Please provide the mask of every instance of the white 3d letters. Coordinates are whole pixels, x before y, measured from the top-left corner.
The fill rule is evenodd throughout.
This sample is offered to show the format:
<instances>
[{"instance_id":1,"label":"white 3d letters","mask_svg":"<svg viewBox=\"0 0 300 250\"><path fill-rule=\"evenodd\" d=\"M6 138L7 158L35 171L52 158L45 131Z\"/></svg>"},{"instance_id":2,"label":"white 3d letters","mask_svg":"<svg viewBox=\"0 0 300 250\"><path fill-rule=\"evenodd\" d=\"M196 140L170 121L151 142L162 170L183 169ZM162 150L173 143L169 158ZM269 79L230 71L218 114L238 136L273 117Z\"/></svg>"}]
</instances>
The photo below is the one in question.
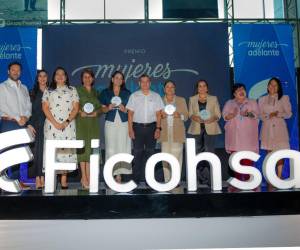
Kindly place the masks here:
<instances>
[{"instance_id":1,"label":"white 3d letters","mask_svg":"<svg viewBox=\"0 0 300 250\"><path fill-rule=\"evenodd\" d=\"M46 152L45 157L45 193L53 193L55 189L56 183L56 171L59 170L71 171L76 169L77 164L76 162L72 163L70 163L56 162L56 149L59 148L83 148L84 146L84 141L82 140L46 140L45 143L45 148Z\"/></svg>"},{"instance_id":2,"label":"white 3d letters","mask_svg":"<svg viewBox=\"0 0 300 250\"><path fill-rule=\"evenodd\" d=\"M131 163L134 157L130 154L124 153L120 153L115 155L114 155L107 160L104 166L103 174L106 184L113 190L117 192L129 192L136 188L137 187L136 183L132 180L126 183L122 183L122 184L116 182L113 176L113 170L116 163L121 162Z\"/></svg>"},{"instance_id":3,"label":"white 3d letters","mask_svg":"<svg viewBox=\"0 0 300 250\"><path fill-rule=\"evenodd\" d=\"M169 191L173 189L179 184L181 175L179 162L178 161L173 155L166 153L159 153L152 155L148 160L146 164L145 175L146 181L150 187L157 191L162 192L164 192ZM155 180L155 165L160 161L165 161L169 163L171 170L171 179L166 183L160 183Z\"/></svg>"},{"instance_id":4,"label":"white 3d letters","mask_svg":"<svg viewBox=\"0 0 300 250\"><path fill-rule=\"evenodd\" d=\"M98 152L98 154L92 153L94 154L90 155L90 181L89 192L92 193L97 193L99 189L99 169L100 157ZM94 149L95 149L99 148L100 144L100 140L96 139L92 139L94 140L91 140L91 148Z\"/></svg>"},{"instance_id":5,"label":"white 3d letters","mask_svg":"<svg viewBox=\"0 0 300 250\"><path fill-rule=\"evenodd\" d=\"M28 146L24 146L16 148L0 153L0 189L10 192L20 192L21 188L18 180L9 180L6 175L5 172L6 169L12 166L32 160L33 156ZM19 129L0 134L0 152L11 146L15 146L29 143L34 141L34 138L29 130L25 129Z\"/></svg>"},{"instance_id":6,"label":"white 3d letters","mask_svg":"<svg viewBox=\"0 0 300 250\"><path fill-rule=\"evenodd\" d=\"M250 166L244 166L240 164L240 161L244 159L248 159L255 162L260 158L260 155L256 154L255 152L249 151L242 151L238 152L232 153L229 159L229 165L231 169L235 172L242 174L246 174L250 175L250 176L249 180L245 181L238 180L238 179L233 177L228 179L228 183L234 187L235 187L241 190L249 190L257 188L261 183L262 179L261 172L260 174L259 170L254 167Z\"/></svg>"},{"instance_id":7,"label":"white 3d letters","mask_svg":"<svg viewBox=\"0 0 300 250\"><path fill-rule=\"evenodd\" d=\"M197 189L197 171L196 173L198 163L201 161L206 161L210 164L211 186L212 190L222 190L222 180L221 163L219 159L215 154L207 152L199 153L197 156L196 154L195 139L188 138L186 141L187 171L187 177L188 191L196 191Z\"/></svg>"},{"instance_id":8,"label":"white 3d letters","mask_svg":"<svg viewBox=\"0 0 300 250\"><path fill-rule=\"evenodd\" d=\"M263 165L263 172L265 177L267 181L275 187L279 189L300 188L300 152L293 150L280 150L278 151L272 152L268 154L264 160ZM289 179L283 180L278 177L276 173L276 165L279 160L283 159L285 158L290 158L290 175Z\"/></svg>"},{"instance_id":9,"label":"white 3d letters","mask_svg":"<svg viewBox=\"0 0 300 250\"><path fill-rule=\"evenodd\" d=\"M18 180L11 180L6 176L5 172L9 167L32 160L33 156L28 146L22 146L34 141L34 137L28 129L19 129L0 134L0 189L10 192L20 192L21 190ZM263 173L268 183L279 189L300 188L300 152L293 150L279 150L268 154L264 160L263 165ZM151 156L147 161L145 169L145 178L148 185L158 192L166 192L175 188L180 181L181 169L178 161L173 155L166 153L158 153ZM197 164L202 161L206 161L210 164L211 186L212 191L222 190L222 172L220 160L217 155L207 152L196 154L195 139L189 138L186 141L186 157L187 187L188 191L192 192L197 191ZM84 147L84 140L45 140L45 193L54 193L56 184L56 170L72 171L76 169L77 162L70 163L56 162L56 149L61 148L71 148L75 149ZM236 172L250 175L250 179L246 181L241 181L235 178L228 179L229 184L241 190L249 190L254 189L260 185L263 177L257 168L250 166L242 166L239 162L243 159L248 159L256 162L261 156L251 151L241 151L232 154L229 159L229 164L231 169ZM113 176L113 170L115 165L120 162L131 163L134 157L132 154L120 153L113 156L106 161L103 171L104 179L107 185L113 190L117 192L129 192L137 187L136 183L132 180L126 183L117 183ZM94 152L90 157L90 193L97 193L99 188L99 152ZM161 161L168 162L171 168L171 178L169 182L165 183L160 183L155 180L155 165ZM279 160L290 158L290 178L284 180L279 178L276 173L276 165ZM91 142L91 148L95 149L99 148L100 141L94 138Z\"/></svg>"}]
</instances>

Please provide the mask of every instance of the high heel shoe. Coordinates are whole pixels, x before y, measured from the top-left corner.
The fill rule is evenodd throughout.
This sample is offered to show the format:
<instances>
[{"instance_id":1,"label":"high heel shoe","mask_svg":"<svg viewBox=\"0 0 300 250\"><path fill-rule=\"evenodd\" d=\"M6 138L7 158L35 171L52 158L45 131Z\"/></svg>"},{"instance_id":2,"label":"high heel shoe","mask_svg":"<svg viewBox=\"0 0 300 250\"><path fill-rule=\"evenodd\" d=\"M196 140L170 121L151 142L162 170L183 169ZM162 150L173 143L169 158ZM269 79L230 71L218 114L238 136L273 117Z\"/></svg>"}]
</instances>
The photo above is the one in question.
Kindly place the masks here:
<instances>
[{"instance_id":1,"label":"high heel shoe","mask_svg":"<svg viewBox=\"0 0 300 250\"><path fill-rule=\"evenodd\" d=\"M83 182L81 182L82 189L86 190L89 189L89 185L87 183Z\"/></svg>"},{"instance_id":2,"label":"high heel shoe","mask_svg":"<svg viewBox=\"0 0 300 250\"><path fill-rule=\"evenodd\" d=\"M38 190L42 189L42 185L37 183L36 182L35 189Z\"/></svg>"}]
</instances>

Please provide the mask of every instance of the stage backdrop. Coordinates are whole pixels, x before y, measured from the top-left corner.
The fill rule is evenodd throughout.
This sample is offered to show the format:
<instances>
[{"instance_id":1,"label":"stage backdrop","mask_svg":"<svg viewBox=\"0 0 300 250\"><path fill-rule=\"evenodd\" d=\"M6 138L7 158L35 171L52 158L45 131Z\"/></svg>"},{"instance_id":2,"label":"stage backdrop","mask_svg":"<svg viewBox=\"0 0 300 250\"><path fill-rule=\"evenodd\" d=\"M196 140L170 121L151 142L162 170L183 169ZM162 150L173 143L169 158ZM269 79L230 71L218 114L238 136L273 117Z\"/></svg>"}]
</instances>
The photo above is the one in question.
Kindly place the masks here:
<instances>
[{"instance_id":1,"label":"stage backdrop","mask_svg":"<svg viewBox=\"0 0 300 250\"><path fill-rule=\"evenodd\" d=\"M23 68L21 77L21 81L30 89L33 87L34 81L36 73L37 63L37 29L32 27L9 27L5 28L0 28L0 83L7 79L7 67L9 63L13 61L17 61L21 63Z\"/></svg>"},{"instance_id":2,"label":"stage backdrop","mask_svg":"<svg viewBox=\"0 0 300 250\"><path fill-rule=\"evenodd\" d=\"M284 24L235 24L233 28L234 62L234 68L235 82L241 82L245 84L250 98L257 99L261 96L267 94L267 84L270 78L277 77L281 80L284 94L289 96L292 106L293 117L287 120L290 137L291 149L299 149L298 124L298 112L297 97L296 76L294 62L294 56L292 34L292 26Z\"/></svg>"},{"instance_id":3,"label":"stage backdrop","mask_svg":"<svg viewBox=\"0 0 300 250\"><path fill-rule=\"evenodd\" d=\"M21 79L22 83L26 85L28 89L31 89L34 83L36 73L37 65L37 29L32 27L7 27L5 28L0 28L0 82L6 81L7 77L7 68L9 63L13 61L19 61L22 65L22 72ZM21 164L21 180L27 182L31 182L28 178L27 164Z\"/></svg>"},{"instance_id":4,"label":"stage backdrop","mask_svg":"<svg viewBox=\"0 0 300 250\"><path fill-rule=\"evenodd\" d=\"M144 73L150 74L152 81L152 89L163 95L163 84L165 80L170 79L176 81L176 94L187 98L194 95L194 86L197 80L202 78L208 81L210 94L218 96L222 106L230 95L227 24L119 24L117 25L94 25L48 26L43 29L43 67L51 73L57 65L64 66L69 73L73 85L80 84L80 73L83 68L92 68L96 74L96 88L100 91L108 86L111 74L116 70L120 70L124 72L128 89L134 92L138 87L138 77ZM221 136L217 145L223 148L223 140Z\"/></svg>"}]
</instances>

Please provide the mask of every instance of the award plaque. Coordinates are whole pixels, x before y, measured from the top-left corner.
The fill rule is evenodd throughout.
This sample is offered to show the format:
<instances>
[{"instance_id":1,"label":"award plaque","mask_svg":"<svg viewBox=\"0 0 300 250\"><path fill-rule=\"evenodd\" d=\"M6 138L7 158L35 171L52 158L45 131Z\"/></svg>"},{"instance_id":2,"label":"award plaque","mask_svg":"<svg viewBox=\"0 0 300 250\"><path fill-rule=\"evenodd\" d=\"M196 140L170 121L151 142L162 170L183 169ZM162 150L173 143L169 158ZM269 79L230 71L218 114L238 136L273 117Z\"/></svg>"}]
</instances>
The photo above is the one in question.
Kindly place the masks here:
<instances>
[{"instance_id":1,"label":"award plaque","mask_svg":"<svg viewBox=\"0 0 300 250\"><path fill-rule=\"evenodd\" d=\"M83 107L83 111L88 114L92 113L94 110L94 105L91 103L86 103Z\"/></svg>"},{"instance_id":2,"label":"award plaque","mask_svg":"<svg viewBox=\"0 0 300 250\"><path fill-rule=\"evenodd\" d=\"M176 110L176 107L174 105L170 104L169 104L165 106L164 111L167 115L173 115Z\"/></svg>"},{"instance_id":3,"label":"award plaque","mask_svg":"<svg viewBox=\"0 0 300 250\"><path fill-rule=\"evenodd\" d=\"M199 115L202 120L206 120L210 119L211 115L210 111L206 110L208 109L204 109L200 111L199 114Z\"/></svg>"},{"instance_id":4,"label":"award plaque","mask_svg":"<svg viewBox=\"0 0 300 250\"><path fill-rule=\"evenodd\" d=\"M122 99L118 96L114 96L113 98L112 96L111 103L112 104L116 105L114 106L117 107L122 103Z\"/></svg>"}]
</instances>

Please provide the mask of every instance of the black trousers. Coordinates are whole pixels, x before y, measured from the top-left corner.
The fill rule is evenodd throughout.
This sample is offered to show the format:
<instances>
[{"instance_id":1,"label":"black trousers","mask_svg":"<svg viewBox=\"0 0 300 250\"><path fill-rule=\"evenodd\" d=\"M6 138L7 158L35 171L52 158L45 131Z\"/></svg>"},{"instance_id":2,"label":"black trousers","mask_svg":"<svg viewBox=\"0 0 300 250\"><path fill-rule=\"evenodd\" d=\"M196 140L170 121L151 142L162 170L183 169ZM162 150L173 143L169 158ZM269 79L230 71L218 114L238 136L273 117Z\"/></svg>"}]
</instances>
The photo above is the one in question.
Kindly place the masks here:
<instances>
[{"instance_id":1,"label":"black trousers","mask_svg":"<svg viewBox=\"0 0 300 250\"><path fill-rule=\"evenodd\" d=\"M137 184L141 181L142 177L145 173L145 164L146 160L155 153L155 149L156 141L154 137L154 135L156 127L156 122L149 124L146 126L137 123L133 123L133 129L135 134L135 138L133 141L133 153L134 157L133 164L133 179Z\"/></svg>"},{"instance_id":2,"label":"black trousers","mask_svg":"<svg viewBox=\"0 0 300 250\"><path fill-rule=\"evenodd\" d=\"M30 6L31 10L33 10L35 9L36 1L36 0L25 0L25 10L28 10Z\"/></svg>"},{"instance_id":3,"label":"black trousers","mask_svg":"<svg viewBox=\"0 0 300 250\"><path fill-rule=\"evenodd\" d=\"M196 141L196 150L197 154L203 152L209 152L214 153L215 151L215 135L208 135L205 130L206 129L202 129L200 135L193 136ZM199 163L197 169L197 174L199 178L200 183L203 184L210 185L211 181L210 176L210 167L208 163L209 162L204 161Z\"/></svg>"}]
</instances>

